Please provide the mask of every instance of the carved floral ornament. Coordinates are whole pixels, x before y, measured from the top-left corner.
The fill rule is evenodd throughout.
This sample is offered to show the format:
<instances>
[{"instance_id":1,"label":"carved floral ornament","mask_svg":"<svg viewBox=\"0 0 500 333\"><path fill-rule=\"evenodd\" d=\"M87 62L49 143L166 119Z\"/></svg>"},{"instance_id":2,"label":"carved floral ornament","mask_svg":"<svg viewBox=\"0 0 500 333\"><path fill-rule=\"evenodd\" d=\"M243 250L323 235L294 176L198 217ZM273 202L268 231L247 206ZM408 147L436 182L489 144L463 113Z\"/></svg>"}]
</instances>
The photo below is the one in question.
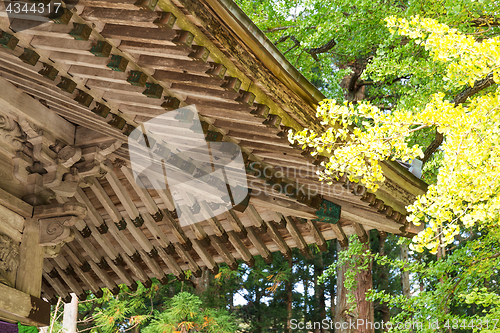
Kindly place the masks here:
<instances>
[{"instance_id":1,"label":"carved floral ornament","mask_svg":"<svg viewBox=\"0 0 500 333\"><path fill-rule=\"evenodd\" d=\"M19 264L19 244L6 235L0 233L0 283L12 286L12 285L7 276L7 273L17 271Z\"/></svg>"}]
</instances>

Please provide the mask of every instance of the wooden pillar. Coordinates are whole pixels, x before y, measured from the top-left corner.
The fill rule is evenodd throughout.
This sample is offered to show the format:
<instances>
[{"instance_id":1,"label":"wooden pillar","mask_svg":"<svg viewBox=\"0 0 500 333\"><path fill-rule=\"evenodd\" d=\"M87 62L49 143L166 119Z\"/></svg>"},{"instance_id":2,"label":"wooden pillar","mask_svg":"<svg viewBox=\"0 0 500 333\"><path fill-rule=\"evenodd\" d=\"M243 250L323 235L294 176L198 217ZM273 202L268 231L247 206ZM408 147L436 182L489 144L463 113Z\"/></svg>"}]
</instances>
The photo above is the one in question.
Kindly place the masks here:
<instances>
[{"instance_id":1,"label":"wooden pillar","mask_svg":"<svg viewBox=\"0 0 500 333\"><path fill-rule=\"evenodd\" d=\"M19 251L19 265L17 270L16 283L16 289L39 298L41 294L41 289L43 266L44 252L43 247L39 245L39 239L40 235L38 218L27 218L25 221L25 225Z\"/></svg>"}]
</instances>

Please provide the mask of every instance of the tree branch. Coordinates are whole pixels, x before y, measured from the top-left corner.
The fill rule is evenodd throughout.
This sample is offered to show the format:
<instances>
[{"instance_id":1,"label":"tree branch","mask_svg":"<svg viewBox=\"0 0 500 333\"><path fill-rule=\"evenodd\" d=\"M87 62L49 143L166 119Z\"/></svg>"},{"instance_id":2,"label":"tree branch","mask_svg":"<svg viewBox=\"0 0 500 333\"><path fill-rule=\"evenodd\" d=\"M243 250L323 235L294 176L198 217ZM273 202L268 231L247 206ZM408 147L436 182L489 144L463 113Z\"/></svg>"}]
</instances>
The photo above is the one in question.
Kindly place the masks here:
<instances>
[{"instance_id":1,"label":"tree branch","mask_svg":"<svg viewBox=\"0 0 500 333\"><path fill-rule=\"evenodd\" d=\"M290 39L290 35L285 35L281 37L273 44L277 46L279 44L286 41L289 37Z\"/></svg>"},{"instance_id":2,"label":"tree branch","mask_svg":"<svg viewBox=\"0 0 500 333\"><path fill-rule=\"evenodd\" d=\"M275 32L277 31L286 30L291 28L295 28L298 26L296 25L292 25L290 26L277 27L266 29L268 30L264 30L265 33Z\"/></svg>"},{"instance_id":3,"label":"tree branch","mask_svg":"<svg viewBox=\"0 0 500 333\"><path fill-rule=\"evenodd\" d=\"M315 56L318 54L325 53L331 50L336 44L336 43L333 37L332 39L323 45L319 47L315 48L312 48L306 51L308 53L312 56L314 57ZM314 59L317 60L317 58Z\"/></svg>"},{"instance_id":4,"label":"tree branch","mask_svg":"<svg viewBox=\"0 0 500 333\"><path fill-rule=\"evenodd\" d=\"M264 30L265 33L269 33L279 31L295 28L299 27L296 25L289 25L291 26L286 26L270 28L266 30ZM318 27L314 26L310 26L312 27L307 27L304 29L315 29Z\"/></svg>"},{"instance_id":5,"label":"tree branch","mask_svg":"<svg viewBox=\"0 0 500 333\"><path fill-rule=\"evenodd\" d=\"M479 80L475 82L473 87L468 87L466 88L455 97L453 101L457 107L460 104L465 102L468 98L481 91L495 84L492 73L490 73L486 78Z\"/></svg>"},{"instance_id":6,"label":"tree branch","mask_svg":"<svg viewBox=\"0 0 500 333\"><path fill-rule=\"evenodd\" d=\"M456 106L465 102L468 98L489 87L495 84L492 72L486 78L479 80L475 82L473 87L467 87L455 97L453 101ZM423 165L429 160L432 155L439 147L442 144L444 137L442 133L439 133L436 129L436 135L433 141L427 148L424 153L424 157L422 161Z\"/></svg>"},{"instance_id":7,"label":"tree branch","mask_svg":"<svg viewBox=\"0 0 500 333\"><path fill-rule=\"evenodd\" d=\"M500 18L492 17L478 17L480 18L474 19L472 21L472 26L477 27L483 27L487 26L492 27L496 27L500 26Z\"/></svg>"}]
</instances>

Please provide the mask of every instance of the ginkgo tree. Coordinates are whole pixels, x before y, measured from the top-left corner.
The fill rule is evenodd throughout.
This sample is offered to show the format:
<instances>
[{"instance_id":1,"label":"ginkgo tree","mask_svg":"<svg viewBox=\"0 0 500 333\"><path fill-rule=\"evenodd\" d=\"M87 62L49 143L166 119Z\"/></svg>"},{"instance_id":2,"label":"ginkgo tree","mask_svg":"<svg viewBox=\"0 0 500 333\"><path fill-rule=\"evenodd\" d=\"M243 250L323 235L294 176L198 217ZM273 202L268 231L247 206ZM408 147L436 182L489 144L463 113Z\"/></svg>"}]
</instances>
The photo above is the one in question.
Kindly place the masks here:
<instances>
[{"instance_id":1,"label":"ginkgo tree","mask_svg":"<svg viewBox=\"0 0 500 333\"><path fill-rule=\"evenodd\" d=\"M319 106L317 115L329 129L322 133L316 133L307 129L289 135L290 140L315 149L312 154L323 153L330 157L320 175L323 180L331 181L346 173L352 181L358 181L374 192L384 178L379 163L384 160L391 159L409 160L423 157L423 148L411 140L414 133L435 127L444 137L444 142L441 146L442 156L436 183L430 185L426 194L417 198L416 202L408 207L410 214L407 219L415 224L426 223L426 229L414 238L413 249L419 252L428 247L435 254L439 247L449 245L462 227L469 228L475 225L485 227L498 224L500 209L500 89L500 39L495 37L478 40L473 34L467 34L431 19L416 16L409 19L389 17L385 20L390 33L412 39L416 45L429 53L430 60L443 67L442 90L433 94L424 106L408 108L395 106L391 113L365 101L354 103L338 103L334 100L325 100ZM368 77L376 65L384 61L384 56L379 56L363 74ZM448 91L463 88L454 99L447 99Z\"/></svg>"}]
</instances>

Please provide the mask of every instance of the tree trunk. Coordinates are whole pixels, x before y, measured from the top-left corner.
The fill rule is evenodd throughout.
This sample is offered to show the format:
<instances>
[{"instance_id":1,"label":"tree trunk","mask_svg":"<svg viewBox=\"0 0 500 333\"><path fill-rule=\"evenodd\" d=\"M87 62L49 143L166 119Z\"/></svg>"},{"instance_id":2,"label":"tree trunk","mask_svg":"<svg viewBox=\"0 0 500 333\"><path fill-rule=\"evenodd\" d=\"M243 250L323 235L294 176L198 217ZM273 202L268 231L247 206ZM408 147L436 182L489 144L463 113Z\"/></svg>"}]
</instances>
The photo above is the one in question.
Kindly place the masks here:
<instances>
[{"instance_id":1,"label":"tree trunk","mask_svg":"<svg viewBox=\"0 0 500 333\"><path fill-rule=\"evenodd\" d=\"M337 267L337 300L335 308L335 315L334 319L335 327L335 332L339 332L346 333L353 331L348 329L342 329L342 327L347 326L348 328L349 321L353 319L349 316L348 310L350 306L347 301L347 291L344 285L344 273L346 269L348 269L347 265ZM346 249L341 247L340 243L337 240L337 254Z\"/></svg>"},{"instance_id":2,"label":"tree trunk","mask_svg":"<svg viewBox=\"0 0 500 333\"><path fill-rule=\"evenodd\" d=\"M401 279L403 295L409 298L411 295L410 286L409 271L402 271L401 274ZM406 244L402 244L400 245L401 251L401 259L404 263L408 262L408 254L409 250L407 245Z\"/></svg>"},{"instance_id":3,"label":"tree trunk","mask_svg":"<svg viewBox=\"0 0 500 333\"><path fill-rule=\"evenodd\" d=\"M68 333L76 333L77 329L78 302L78 298L77 298L76 294L72 293L71 294L72 299L70 303L65 303L64 307L63 322L63 332Z\"/></svg>"},{"instance_id":4,"label":"tree trunk","mask_svg":"<svg viewBox=\"0 0 500 333\"><path fill-rule=\"evenodd\" d=\"M378 267L380 272L379 277L379 290L388 290L389 280L388 282L389 270L389 266L383 265ZM380 302L380 310L382 317L383 322L385 323L390 321L390 310L388 304L385 302ZM385 254L385 250L384 248L387 237L387 233L379 231L378 233L379 237L379 254L383 257ZM384 330L387 331L388 330L387 326L384 326Z\"/></svg>"},{"instance_id":5,"label":"tree trunk","mask_svg":"<svg viewBox=\"0 0 500 333\"><path fill-rule=\"evenodd\" d=\"M304 270L306 273L303 280L304 296L304 321L307 322L310 318L309 319L308 304L308 291L309 279L308 281L309 273L309 268L307 264L306 264L304 268Z\"/></svg>"},{"instance_id":6,"label":"tree trunk","mask_svg":"<svg viewBox=\"0 0 500 333\"><path fill-rule=\"evenodd\" d=\"M335 322L336 314L337 289L336 283L337 279L337 275L331 275L330 278L330 315L331 321ZM329 246L329 250L331 251L333 256L333 260L337 260L338 256L337 249L337 242L336 240L332 240Z\"/></svg>"},{"instance_id":7,"label":"tree trunk","mask_svg":"<svg viewBox=\"0 0 500 333\"><path fill-rule=\"evenodd\" d=\"M336 301L337 297L335 285L333 276L330 279L330 317L332 321L335 321L336 315Z\"/></svg>"},{"instance_id":8,"label":"tree trunk","mask_svg":"<svg viewBox=\"0 0 500 333\"><path fill-rule=\"evenodd\" d=\"M357 287L354 292L357 306L356 307L358 317L357 319L357 323L361 323L361 325L357 325L358 333L371 333L375 331L373 326L374 320L374 314L373 303L366 300L366 294L369 290L373 289L372 270L373 263L371 259L369 264L368 269L359 272L356 276ZM369 240L363 244L363 251L370 250L370 244Z\"/></svg>"},{"instance_id":9,"label":"tree trunk","mask_svg":"<svg viewBox=\"0 0 500 333\"><path fill-rule=\"evenodd\" d=\"M292 309L293 291L293 287L292 274L290 274L290 277L286 284L285 288L286 290L287 317L286 330L287 333L292 333L291 324L290 322L292 318ZM291 255L288 259L288 266L290 270L291 273L292 271L293 264L292 260L292 257Z\"/></svg>"},{"instance_id":10,"label":"tree trunk","mask_svg":"<svg viewBox=\"0 0 500 333\"><path fill-rule=\"evenodd\" d=\"M353 292L355 299L355 303L348 303L348 292L344 286L345 272L352 267L347 264L338 268L337 283L337 304L335 316L335 321L336 332L349 333L373 333L374 329L373 325L374 321L374 311L372 302L366 301L366 293L373 288L372 273L372 263L371 260L368 269L357 273L355 279L357 287ZM363 252L370 249L370 241L363 243ZM338 243L338 252L343 250ZM354 310L350 311L352 307Z\"/></svg>"},{"instance_id":11,"label":"tree trunk","mask_svg":"<svg viewBox=\"0 0 500 333\"><path fill-rule=\"evenodd\" d=\"M210 283L211 276L209 275L211 274L207 267L203 267L201 276L198 278L194 278L193 276L193 281L196 287L195 288L195 294L199 296L206 292Z\"/></svg>"},{"instance_id":12,"label":"tree trunk","mask_svg":"<svg viewBox=\"0 0 500 333\"><path fill-rule=\"evenodd\" d=\"M316 309L314 318L313 322L321 322L326 317L324 285L323 284L319 285L318 283L318 279L323 273L323 261L322 252L317 254L317 258L314 262L314 277L315 299L315 303L318 308ZM319 328L315 328L315 333L323 333L324 331L321 324Z\"/></svg>"},{"instance_id":13,"label":"tree trunk","mask_svg":"<svg viewBox=\"0 0 500 333\"><path fill-rule=\"evenodd\" d=\"M256 287L255 305L257 316L256 315L257 322L256 333L262 333L261 306L261 300L262 296L260 287Z\"/></svg>"}]
</instances>

